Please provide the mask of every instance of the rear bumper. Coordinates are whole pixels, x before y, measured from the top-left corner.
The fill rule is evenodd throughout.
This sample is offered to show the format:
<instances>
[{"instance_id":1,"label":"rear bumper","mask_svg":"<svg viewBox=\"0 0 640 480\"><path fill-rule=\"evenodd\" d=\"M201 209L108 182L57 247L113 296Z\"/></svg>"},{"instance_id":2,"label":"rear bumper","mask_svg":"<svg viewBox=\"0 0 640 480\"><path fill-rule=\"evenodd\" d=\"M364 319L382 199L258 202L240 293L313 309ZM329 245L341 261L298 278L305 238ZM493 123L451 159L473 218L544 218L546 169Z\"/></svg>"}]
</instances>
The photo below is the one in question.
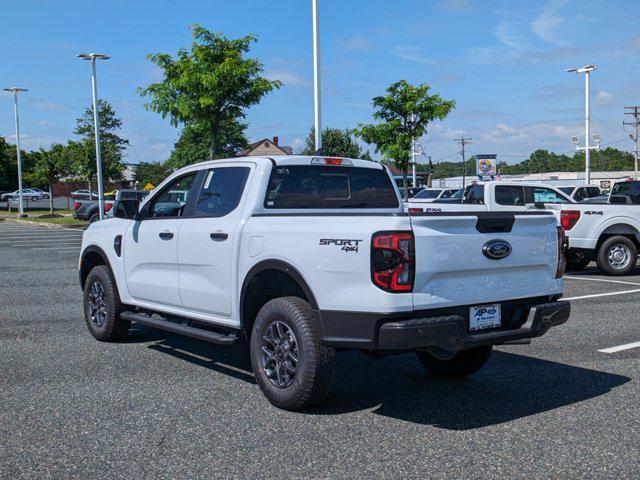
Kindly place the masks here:
<instances>
[{"instance_id":1,"label":"rear bumper","mask_svg":"<svg viewBox=\"0 0 640 480\"><path fill-rule=\"evenodd\" d=\"M543 335L552 327L565 323L570 317L570 303L566 301L551 301L539 298L501 303L504 314L502 328L483 332L468 332L468 306L429 311L410 312L388 315L381 314L319 311L319 317L323 343L338 348L353 348L383 350L409 350L421 348L438 348L450 351L458 351L478 346L525 340Z\"/></svg>"}]
</instances>

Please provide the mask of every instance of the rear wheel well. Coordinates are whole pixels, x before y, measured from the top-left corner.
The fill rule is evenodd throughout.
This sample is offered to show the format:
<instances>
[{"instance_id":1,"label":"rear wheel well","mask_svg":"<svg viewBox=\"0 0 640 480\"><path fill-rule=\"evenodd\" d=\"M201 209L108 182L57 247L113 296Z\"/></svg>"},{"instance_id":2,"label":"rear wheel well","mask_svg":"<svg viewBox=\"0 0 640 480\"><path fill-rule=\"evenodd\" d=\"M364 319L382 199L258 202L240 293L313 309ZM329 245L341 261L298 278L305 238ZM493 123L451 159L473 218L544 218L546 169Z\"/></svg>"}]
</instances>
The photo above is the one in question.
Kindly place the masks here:
<instances>
[{"instance_id":1,"label":"rear wheel well","mask_svg":"<svg viewBox=\"0 0 640 480\"><path fill-rule=\"evenodd\" d=\"M247 338L250 337L253 324L258 313L263 306L269 301L275 298L291 296L300 298L311 304L312 308L318 308L315 304L315 300L308 290L304 284L304 286L289 273L280 269L271 268L260 271L245 281L241 303L241 317L243 329Z\"/></svg>"},{"instance_id":2,"label":"rear wheel well","mask_svg":"<svg viewBox=\"0 0 640 480\"><path fill-rule=\"evenodd\" d=\"M594 252L598 252L603 243L609 238L616 236L622 236L628 238L635 244L638 249L640 249L640 242L638 238L640 234L636 229L630 226L626 225L614 225L608 228L600 235Z\"/></svg>"}]
</instances>

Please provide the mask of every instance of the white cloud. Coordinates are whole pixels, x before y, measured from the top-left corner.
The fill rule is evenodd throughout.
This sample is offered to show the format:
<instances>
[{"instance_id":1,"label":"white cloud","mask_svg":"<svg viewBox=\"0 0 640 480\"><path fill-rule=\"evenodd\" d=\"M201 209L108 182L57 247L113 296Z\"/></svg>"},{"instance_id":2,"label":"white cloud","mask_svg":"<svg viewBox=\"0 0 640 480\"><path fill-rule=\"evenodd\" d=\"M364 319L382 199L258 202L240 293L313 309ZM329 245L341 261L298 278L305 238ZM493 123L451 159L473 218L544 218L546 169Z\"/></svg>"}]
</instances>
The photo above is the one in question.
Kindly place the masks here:
<instances>
[{"instance_id":1,"label":"white cloud","mask_svg":"<svg viewBox=\"0 0 640 480\"><path fill-rule=\"evenodd\" d=\"M500 42L509 47L518 50L529 49L529 44L523 37L521 33L522 29L520 25L508 23L502 19L495 28L494 34Z\"/></svg>"},{"instance_id":2,"label":"white cloud","mask_svg":"<svg viewBox=\"0 0 640 480\"><path fill-rule=\"evenodd\" d=\"M63 108L61 105L53 102L47 101L34 101L31 105L36 108L40 109L51 110L62 110Z\"/></svg>"},{"instance_id":3,"label":"white cloud","mask_svg":"<svg viewBox=\"0 0 640 480\"><path fill-rule=\"evenodd\" d=\"M347 39L344 44L346 50L353 51L368 51L372 50L373 46L371 42L367 39L359 36L355 36Z\"/></svg>"},{"instance_id":4,"label":"white cloud","mask_svg":"<svg viewBox=\"0 0 640 480\"><path fill-rule=\"evenodd\" d=\"M549 0L544 6L539 16L534 19L531 23L531 28L536 35L544 41L553 45L562 46L567 44L566 40L562 37L563 27L565 21L564 17L560 14L560 10L568 3L568 0Z\"/></svg>"},{"instance_id":5,"label":"white cloud","mask_svg":"<svg viewBox=\"0 0 640 480\"><path fill-rule=\"evenodd\" d=\"M265 73L265 78L272 80L279 80L283 82L284 86L294 86L301 87L310 85L309 80L303 78L296 73L290 71L284 70L273 70Z\"/></svg>"},{"instance_id":6,"label":"white cloud","mask_svg":"<svg viewBox=\"0 0 640 480\"><path fill-rule=\"evenodd\" d=\"M421 54L419 47L407 45L396 45L394 48L394 55L398 57L408 61L430 65L437 63L438 62L434 59Z\"/></svg>"},{"instance_id":7,"label":"white cloud","mask_svg":"<svg viewBox=\"0 0 640 480\"><path fill-rule=\"evenodd\" d=\"M613 100L613 98L612 94L606 91L598 91L596 97L596 103L601 106L607 106L611 104Z\"/></svg>"},{"instance_id":8,"label":"white cloud","mask_svg":"<svg viewBox=\"0 0 640 480\"><path fill-rule=\"evenodd\" d=\"M302 138L298 138L293 139L290 143L290 147L291 146L294 152L298 151L305 146L305 142Z\"/></svg>"}]
</instances>

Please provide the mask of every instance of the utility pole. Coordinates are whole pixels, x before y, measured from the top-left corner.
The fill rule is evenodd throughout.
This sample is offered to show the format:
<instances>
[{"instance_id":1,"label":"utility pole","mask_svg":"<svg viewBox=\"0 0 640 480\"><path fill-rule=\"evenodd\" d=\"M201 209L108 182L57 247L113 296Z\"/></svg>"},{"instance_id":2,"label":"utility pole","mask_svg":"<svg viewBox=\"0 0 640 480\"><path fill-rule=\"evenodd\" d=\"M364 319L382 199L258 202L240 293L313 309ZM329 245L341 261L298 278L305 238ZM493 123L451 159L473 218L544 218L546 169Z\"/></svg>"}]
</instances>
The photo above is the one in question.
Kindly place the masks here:
<instances>
[{"instance_id":1,"label":"utility pole","mask_svg":"<svg viewBox=\"0 0 640 480\"><path fill-rule=\"evenodd\" d=\"M638 131L640 124L640 106L625 106L624 109L631 111L625 112L625 115L628 115L634 119L631 121L623 121L623 127L628 126L634 129L634 131L630 132L625 129L625 132L629 134L630 138L634 141L634 177L637 181L638 177Z\"/></svg>"},{"instance_id":2,"label":"utility pole","mask_svg":"<svg viewBox=\"0 0 640 480\"><path fill-rule=\"evenodd\" d=\"M312 0L313 34L313 48L314 70L314 114L315 136L315 148L318 152L322 147L322 136L321 113L321 89L320 66L319 22L319 13L318 9L319 0Z\"/></svg>"},{"instance_id":3,"label":"utility pole","mask_svg":"<svg viewBox=\"0 0 640 480\"><path fill-rule=\"evenodd\" d=\"M462 137L458 139L454 139L454 141L460 145L462 150L461 151L463 163L463 177L462 188L464 189L466 185L466 166L465 147L466 145L471 143L472 138L468 138Z\"/></svg>"}]
</instances>

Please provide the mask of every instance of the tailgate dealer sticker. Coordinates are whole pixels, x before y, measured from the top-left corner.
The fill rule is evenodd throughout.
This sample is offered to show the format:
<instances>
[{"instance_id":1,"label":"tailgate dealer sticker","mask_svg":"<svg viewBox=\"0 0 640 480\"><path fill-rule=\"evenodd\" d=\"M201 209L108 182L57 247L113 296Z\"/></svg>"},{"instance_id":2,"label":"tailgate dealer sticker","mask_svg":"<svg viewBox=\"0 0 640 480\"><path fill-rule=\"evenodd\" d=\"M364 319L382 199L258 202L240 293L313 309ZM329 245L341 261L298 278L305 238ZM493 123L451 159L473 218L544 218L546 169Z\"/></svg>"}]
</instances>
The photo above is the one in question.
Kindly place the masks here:
<instances>
[{"instance_id":1,"label":"tailgate dealer sticker","mask_svg":"<svg viewBox=\"0 0 640 480\"><path fill-rule=\"evenodd\" d=\"M360 239L319 239L319 245L324 246L329 246L334 245L340 247L341 251L358 253L359 244L363 241Z\"/></svg>"}]
</instances>

